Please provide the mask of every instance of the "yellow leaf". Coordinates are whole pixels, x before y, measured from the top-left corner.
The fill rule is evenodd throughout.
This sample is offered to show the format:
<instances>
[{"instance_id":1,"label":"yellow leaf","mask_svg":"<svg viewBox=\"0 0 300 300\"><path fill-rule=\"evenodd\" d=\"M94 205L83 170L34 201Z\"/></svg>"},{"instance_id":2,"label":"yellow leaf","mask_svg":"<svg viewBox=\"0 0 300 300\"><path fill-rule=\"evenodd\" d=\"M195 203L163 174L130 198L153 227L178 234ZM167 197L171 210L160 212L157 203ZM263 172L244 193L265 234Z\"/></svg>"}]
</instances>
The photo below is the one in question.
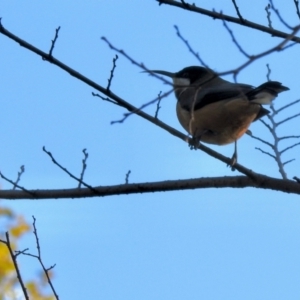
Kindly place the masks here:
<instances>
[{"instance_id":1,"label":"yellow leaf","mask_svg":"<svg viewBox=\"0 0 300 300\"><path fill-rule=\"evenodd\" d=\"M18 238L30 230L30 225L22 218L24 217L18 216L17 220L17 224L10 229L10 233L13 237Z\"/></svg>"}]
</instances>

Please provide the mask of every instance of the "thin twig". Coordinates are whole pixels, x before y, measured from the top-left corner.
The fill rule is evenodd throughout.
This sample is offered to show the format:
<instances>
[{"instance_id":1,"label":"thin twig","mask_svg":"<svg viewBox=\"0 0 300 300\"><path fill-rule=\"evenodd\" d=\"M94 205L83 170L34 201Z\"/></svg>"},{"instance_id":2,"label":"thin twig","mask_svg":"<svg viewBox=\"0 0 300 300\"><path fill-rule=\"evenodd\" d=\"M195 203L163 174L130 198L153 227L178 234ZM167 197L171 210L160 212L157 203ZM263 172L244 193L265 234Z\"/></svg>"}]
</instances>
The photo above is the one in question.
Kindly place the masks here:
<instances>
[{"instance_id":1,"label":"thin twig","mask_svg":"<svg viewBox=\"0 0 300 300\"><path fill-rule=\"evenodd\" d=\"M81 188L81 184L83 180L84 174L87 166L86 162L88 158L88 152L87 154L86 149L83 149L82 151L84 155L84 157L82 161L82 171L80 177L80 181L78 185L78 188Z\"/></svg>"},{"instance_id":2,"label":"thin twig","mask_svg":"<svg viewBox=\"0 0 300 300\"><path fill-rule=\"evenodd\" d=\"M28 295L27 290L24 283L18 266L16 257L18 256L14 254L10 243L9 233L7 232L5 233L6 239L6 241L4 241L0 239L0 242L4 243L6 245L8 249L16 271L18 280L21 286L22 291L26 300L28 300L30 299Z\"/></svg>"},{"instance_id":3,"label":"thin twig","mask_svg":"<svg viewBox=\"0 0 300 300\"><path fill-rule=\"evenodd\" d=\"M2 172L0 172L0 177L2 178L13 185L13 186L18 188L29 194L34 197L35 197L35 194L21 186L17 184L11 180L9 179L5 176L4 176ZM15 190L15 189L16 188L12 189Z\"/></svg>"},{"instance_id":4,"label":"thin twig","mask_svg":"<svg viewBox=\"0 0 300 300\"><path fill-rule=\"evenodd\" d=\"M299 142L297 143L296 143L288 147L287 147L280 151L280 155L281 154L287 151L288 150L289 150L299 145L300 145L300 142Z\"/></svg>"},{"instance_id":5,"label":"thin twig","mask_svg":"<svg viewBox=\"0 0 300 300\"><path fill-rule=\"evenodd\" d=\"M61 27L59 26L55 31L55 36L53 40L52 39L51 43L52 41L51 46L49 53L49 56L52 57L53 49L54 51L55 44L58 38L58 34Z\"/></svg>"},{"instance_id":6,"label":"thin twig","mask_svg":"<svg viewBox=\"0 0 300 300\"><path fill-rule=\"evenodd\" d=\"M267 17L268 23L269 28L273 29L272 25L271 16L271 10L270 12L271 6L269 2L265 8L265 9L267 13Z\"/></svg>"},{"instance_id":7,"label":"thin twig","mask_svg":"<svg viewBox=\"0 0 300 300\"><path fill-rule=\"evenodd\" d=\"M294 0L294 1L296 8L296 12L300 20L300 18L299 4L299 1L298 0Z\"/></svg>"},{"instance_id":8,"label":"thin twig","mask_svg":"<svg viewBox=\"0 0 300 300\"><path fill-rule=\"evenodd\" d=\"M193 50L193 49L190 45L188 41L188 40L185 39L181 34L177 25L174 25L174 27L176 31L177 36L182 40L187 47L190 52L197 59L200 63L201 64L207 68L209 68L209 67L202 59L199 55L199 53Z\"/></svg>"},{"instance_id":9,"label":"thin twig","mask_svg":"<svg viewBox=\"0 0 300 300\"><path fill-rule=\"evenodd\" d=\"M48 268L46 268L43 262L41 255L41 249L39 241L39 239L36 226L36 218L33 216L32 215L33 221L33 231L36 241L36 246L38 253L38 255L35 255L30 253L26 253L24 249L22 252L16 250L17 254L21 254L29 256L36 258L39 262L47 279L49 285L55 297L55 299L59 300L59 297L54 287L49 274L49 271L55 267L57 265L55 264L53 265Z\"/></svg>"},{"instance_id":10,"label":"thin twig","mask_svg":"<svg viewBox=\"0 0 300 300\"><path fill-rule=\"evenodd\" d=\"M251 138L252 136L252 138L257 140L272 148L273 150L274 147L275 146L270 143L258 137L253 135L252 133L250 136Z\"/></svg>"},{"instance_id":11,"label":"thin twig","mask_svg":"<svg viewBox=\"0 0 300 300\"><path fill-rule=\"evenodd\" d=\"M158 117L158 113L161 107L160 105L161 101L161 92L162 94L161 90L158 95L158 99L156 109L155 115L155 119L159 118Z\"/></svg>"},{"instance_id":12,"label":"thin twig","mask_svg":"<svg viewBox=\"0 0 300 300\"><path fill-rule=\"evenodd\" d=\"M260 151L265 154L275 159L276 161L276 157L270 153L265 151L258 147L255 147L255 149Z\"/></svg>"},{"instance_id":13,"label":"thin twig","mask_svg":"<svg viewBox=\"0 0 300 300\"><path fill-rule=\"evenodd\" d=\"M267 69L268 71L266 76L268 81L270 81L270 78L271 70L269 66L269 64L266 64Z\"/></svg>"},{"instance_id":14,"label":"thin twig","mask_svg":"<svg viewBox=\"0 0 300 300\"><path fill-rule=\"evenodd\" d=\"M300 113L298 113L281 121L277 123L278 126L286 122L299 116L300 116Z\"/></svg>"},{"instance_id":15,"label":"thin twig","mask_svg":"<svg viewBox=\"0 0 300 300\"><path fill-rule=\"evenodd\" d=\"M111 84L113 76L114 76L114 71L116 67L116 62L118 58L118 57L117 53L115 57L113 60L113 66L110 73L111 73L110 75L110 79L109 77L108 81L107 89L109 92Z\"/></svg>"},{"instance_id":16,"label":"thin twig","mask_svg":"<svg viewBox=\"0 0 300 300\"><path fill-rule=\"evenodd\" d=\"M287 108L300 102L300 99L298 99L294 101L285 105L285 106L280 107L282 108L277 109L275 113L277 114Z\"/></svg>"},{"instance_id":17,"label":"thin twig","mask_svg":"<svg viewBox=\"0 0 300 300\"><path fill-rule=\"evenodd\" d=\"M130 116L134 114L138 114L139 112L143 111L143 109L157 102L171 94L173 92L173 88L172 90L170 90L150 101L144 104L137 108L136 109L136 110L126 113L123 114L123 118L122 118L118 120L111 121L111 124L122 123ZM153 118L156 119L158 118Z\"/></svg>"},{"instance_id":18,"label":"thin twig","mask_svg":"<svg viewBox=\"0 0 300 300\"><path fill-rule=\"evenodd\" d=\"M297 135L294 135L290 136L284 136L277 139L281 140L295 138L300 138L300 135L296 136Z\"/></svg>"},{"instance_id":19,"label":"thin twig","mask_svg":"<svg viewBox=\"0 0 300 300\"><path fill-rule=\"evenodd\" d=\"M275 13L281 22L281 23L285 25L288 29L293 30L294 27L290 26L282 17L278 9L276 9L273 3L273 0L269 0L270 5L272 9Z\"/></svg>"},{"instance_id":20,"label":"thin twig","mask_svg":"<svg viewBox=\"0 0 300 300\"><path fill-rule=\"evenodd\" d=\"M284 167L286 164L287 166L287 164L292 162L296 160L295 159L291 159L285 162L283 162Z\"/></svg>"},{"instance_id":21,"label":"thin twig","mask_svg":"<svg viewBox=\"0 0 300 300\"><path fill-rule=\"evenodd\" d=\"M128 184L129 182L129 176L131 172L131 170L130 170L126 173L125 180L125 184Z\"/></svg>"},{"instance_id":22,"label":"thin twig","mask_svg":"<svg viewBox=\"0 0 300 300\"><path fill-rule=\"evenodd\" d=\"M296 183L300 183L300 178L299 178L295 176L292 178L298 182Z\"/></svg>"},{"instance_id":23,"label":"thin twig","mask_svg":"<svg viewBox=\"0 0 300 300\"><path fill-rule=\"evenodd\" d=\"M58 163L54 158L51 152L47 151L45 147L46 146L43 146L43 150L52 160L52 162L65 172L72 178L79 182L81 182L84 186L88 188L92 191L97 194L97 190L95 189L91 186L87 184L75 176L71 173L65 168Z\"/></svg>"},{"instance_id":24,"label":"thin twig","mask_svg":"<svg viewBox=\"0 0 300 300\"><path fill-rule=\"evenodd\" d=\"M122 103L120 103L107 97L104 97L97 93L92 92L92 95L96 97L98 97L105 101L109 102L122 107L126 108L126 106Z\"/></svg>"},{"instance_id":25,"label":"thin twig","mask_svg":"<svg viewBox=\"0 0 300 300\"><path fill-rule=\"evenodd\" d=\"M232 30L230 29L225 20L223 20L223 24L225 28L226 28L230 35L234 44L235 44L241 53L249 59L250 59L253 57L247 53L246 52L237 41L234 35Z\"/></svg>"},{"instance_id":26,"label":"thin twig","mask_svg":"<svg viewBox=\"0 0 300 300\"><path fill-rule=\"evenodd\" d=\"M244 23L244 19L241 14L239 10L239 7L237 5L235 0L232 0L233 3L238 16L240 19L242 23Z\"/></svg>"},{"instance_id":27,"label":"thin twig","mask_svg":"<svg viewBox=\"0 0 300 300\"><path fill-rule=\"evenodd\" d=\"M23 173L25 172L25 168L23 164L20 168L20 172L19 170L18 175L16 180L12 189L15 190L17 185L19 182Z\"/></svg>"}]
</instances>

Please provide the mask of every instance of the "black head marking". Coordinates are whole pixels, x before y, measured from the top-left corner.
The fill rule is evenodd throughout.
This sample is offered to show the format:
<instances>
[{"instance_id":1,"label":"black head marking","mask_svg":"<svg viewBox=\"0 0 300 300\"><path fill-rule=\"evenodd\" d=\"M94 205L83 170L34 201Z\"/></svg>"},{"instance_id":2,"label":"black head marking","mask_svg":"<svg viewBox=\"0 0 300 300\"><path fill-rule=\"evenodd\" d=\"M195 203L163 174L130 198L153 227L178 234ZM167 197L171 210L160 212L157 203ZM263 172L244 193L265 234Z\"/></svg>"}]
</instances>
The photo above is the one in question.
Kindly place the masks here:
<instances>
[{"instance_id":1,"label":"black head marking","mask_svg":"<svg viewBox=\"0 0 300 300\"><path fill-rule=\"evenodd\" d=\"M191 67L187 67L176 73L176 77L179 78L185 78L190 79L190 82L191 84L197 80L205 76L209 73L212 73L213 75L213 71L203 67L197 66L189 66Z\"/></svg>"}]
</instances>

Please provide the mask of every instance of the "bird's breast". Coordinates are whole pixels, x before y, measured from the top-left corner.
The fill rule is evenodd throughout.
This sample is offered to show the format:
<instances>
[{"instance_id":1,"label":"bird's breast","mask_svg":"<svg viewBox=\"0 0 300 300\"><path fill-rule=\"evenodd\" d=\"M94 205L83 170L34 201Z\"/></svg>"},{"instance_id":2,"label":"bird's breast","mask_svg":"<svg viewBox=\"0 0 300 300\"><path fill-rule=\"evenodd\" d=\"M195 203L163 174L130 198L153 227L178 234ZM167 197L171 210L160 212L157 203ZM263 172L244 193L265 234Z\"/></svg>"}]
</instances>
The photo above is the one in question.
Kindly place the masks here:
<instances>
[{"instance_id":1,"label":"bird's breast","mask_svg":"<svg viewBox=\"0 0 300 300\"><path fill-rule=\"evenodd\" d=\"M182 108L179 101L177 104L177 114L179 121L186 131L190 133L193 137L197 138L206 143L222 145L228 144L233 142L240 138L247 130L258 114L261 108L260 104L252 103L244 98L240 98L234 99L220 101L209 104L195 111L188 111Z\"/></svg>"}]
</instances>

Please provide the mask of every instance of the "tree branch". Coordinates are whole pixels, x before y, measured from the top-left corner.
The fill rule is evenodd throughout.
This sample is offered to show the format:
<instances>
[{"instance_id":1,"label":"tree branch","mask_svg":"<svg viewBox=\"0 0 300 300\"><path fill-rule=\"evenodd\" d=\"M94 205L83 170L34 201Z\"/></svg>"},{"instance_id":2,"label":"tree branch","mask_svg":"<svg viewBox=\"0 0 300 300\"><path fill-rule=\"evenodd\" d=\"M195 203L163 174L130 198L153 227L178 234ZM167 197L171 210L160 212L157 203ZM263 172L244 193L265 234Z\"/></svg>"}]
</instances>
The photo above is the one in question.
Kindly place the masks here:
<instances>
[{"instance_id":1,"label":"tree branch","mask_svg":"<svg viewBox=\"0 0 300 300\"><path fill-rule=\"evenodd\" d=\"M270 34L270 35L286 39L289 35L289 34L284 32L267 27L247 20L241 21L240 18L237 18L214 11L210 11L185 2L185 4L182 3L177 1L171 0L156 0L159 4L160 5L165 4L177 7L191 11L211 17L214 19L218 19L223 20L234 23ZM291 39L291 40L295 42L300 43L300 38L295 36Z\"/></svg>"},{"instance_id":2,"label":"tree branch","mask_svg":"<svg viewBox=\"0 0 300 300\"><path fill-rule=\"evenodd\" d=\"M251 187L281 191L287 193L300 194L300 185L290 180L284 180L270 177L256 173L256 179L255 181L248 177L244 176L233 176L200 178L180 180L174 180L146 183L128 183L117 185L93 187L97 190L97 194L87 188L75 189L40 190L33 190L35 197L33 198L23 191L5 190L0 190L0 199L54 199L71 198L102 197L116 195L120 195L137 194L158 192L210 188L226 188L224 187L239 188Z\"/></svg>"}]
</instances>

